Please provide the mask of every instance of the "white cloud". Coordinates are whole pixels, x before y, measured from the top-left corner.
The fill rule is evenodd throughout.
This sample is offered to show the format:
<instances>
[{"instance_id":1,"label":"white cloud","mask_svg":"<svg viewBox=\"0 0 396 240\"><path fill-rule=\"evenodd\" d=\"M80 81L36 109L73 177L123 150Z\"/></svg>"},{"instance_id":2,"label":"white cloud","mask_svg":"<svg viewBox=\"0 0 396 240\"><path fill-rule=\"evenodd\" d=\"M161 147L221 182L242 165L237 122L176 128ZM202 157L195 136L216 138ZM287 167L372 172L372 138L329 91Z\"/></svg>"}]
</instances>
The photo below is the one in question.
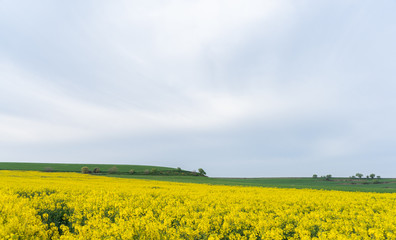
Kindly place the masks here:
<instances>
[{"instance_id":1,"label":"white cloud","mask_svg":"<svg viewBox=\"0 0 396 240\"><path fill-rule=\"evenodd\" d=\"M189 94L185 102L180 102L168 109L166 108L159 111L153 111L142 109L137 109L130 106L119 108L112 108L95 104L67 95L60 89L47 84L45 80L39 78L9 64L0 64L3 76L1 83L3 96L7 96L3 103L8 100L11 107L16 107L8 114L3 114L0 118L1 126L0 131L1 141L37 142L46 141L66 141L99 137L121 134L140 134L155 131L168 131L172 129L185 129L216 128L243 116L247 106L238 99L231 96L216 96L198 92Z\"/></svg>"},{"instance_id":2,"label":"white cloud","mask_svg":"<svg viewBox=\"0 0 396 240\"><path fill-rule=\"evenodd\" d=\"M4 134L3 142L10 138L20 142L86 139L121 134L138 134L156 131L187 130L224 127L235 124L253 114L257 114L258 110L252 100L258 100L247 96L235 96L231 93L212 91L205 74L200 73L200 62L202 48L209 44L218 43L220 50L243 36L244 29L259 20L268 19L280 10L281 4L277 3L256 1L249 4L237 1L233 3L207 1L195 2L186 2L174 1L167 3L149 6L145 3L129 2L122 4L106 3L102 5L96 5L86 20L76 32L84 35L89 41L91 46L84 44L87 49L91 47L103 49L101 58L109 57L109 61L105 61L106 66L96 65L97 69L87 69L86 71L101 71L109 77L114 74L110 79L100 79L101 85L110 86L110 93L103 88L100 95L87 88L82 93L74 92L74 88L66 89L48 76L41 76L36 73L29 72L21 66L15 66L3 61L2 70L3 79L1 83L9 99L20 108L30 108L35 110L27 116L3 116L2 130ZM114 73L112 66L123 65L128 63L134 64L138 75L128 73ZM145 89L147 95L144 99L140 98L139 90L133 90L132 95L125 91L131 87ZM65 34L74 34L74 42L82 37L66 28ZM99 101L95 102L87 100L85 94L90 95L94 94ZM177 96L170 96L166 89L161 89L161 85L175 92ZM80 84L77 80L65 79L75 86ZM94 51L81 51L82 57ZM133 78L140 75L145 76L140 81ZM24 109L17 109L13 112L24 112ZM114 104L100 104L107 101ZM119 100L114 96L121 94ZM60 76L51 76L58 80ZM43 12L43 8L36 8Z\"/></svg>"}]
</instances>

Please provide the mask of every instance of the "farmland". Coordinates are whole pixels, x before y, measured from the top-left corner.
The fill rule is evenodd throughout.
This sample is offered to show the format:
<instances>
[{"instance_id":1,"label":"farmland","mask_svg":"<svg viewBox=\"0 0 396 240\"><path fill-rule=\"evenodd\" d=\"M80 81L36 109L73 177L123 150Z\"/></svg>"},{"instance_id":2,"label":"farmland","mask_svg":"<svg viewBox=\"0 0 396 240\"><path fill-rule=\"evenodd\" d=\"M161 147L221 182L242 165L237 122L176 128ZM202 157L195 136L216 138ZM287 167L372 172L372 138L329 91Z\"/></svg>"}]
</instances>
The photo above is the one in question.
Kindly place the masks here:
<instances>
[{"instance_id":1,"label":"farmland","mask_svg":"<svg viewBox=\"0 0 396 240\"><path fill-rule=\"evenodd\" d=\"M90 164L65 164L43 163L0 163L0 170L25 170L44 171L63 172L81 172L81 168L87 166L91 171L95 168L100 168L102 173L94 175L122 178L143 179L148 180L174 182L193 183L200 183L214 185L247 186L286 188L309 189L317 189L347 191L373 192L392 193L396 192L396 178L366 179L334 178L330 181L325 181L320 178L315 179L306 177L304 178L222 178L202 177L192 176L192 171L181 170L179 171L175 168L155 166L133 165ZM114 174L108 174L108 170L115 166L118 168L119 172ZM132 168L136 171L133 175L128 173ZM157 170L157 174L151 174L153 168ZM144 174L148 169L150 174Z\"/></svg>"},{"instance_id":2,"label":"farmland","mask_svg":"<svg viewBox=\"0 0 396 240\"><path fill-rule=\"evenodd\" d=\"M296 189L228 186L132 179L113 178L86 174L70 173L26 171L1 171L0 172L0 223L0 239L7 239L313 239L396 239L396 193L374 193Z\"/></svg>"},{"instance_id":3,"label":"farmland","mask_svg":"<svg viewBox=\"0 0 396 240\"><path fill-rule=\"evenodd\" d=\"M326 181L320 178L316 179L310 178L211 178L187 176L164 176L142 175L107 175L112 177L142 179L160 181L182 182L187 183L198 183L214 185L243 186L269 187L278 188L316 189L321 190L331 190L361 192L396 193L396 178L386 178L378 180L364 179L334 178L330 181Z\"/></svg>"},{"instance_id":4,"label":"farmland","mask_svg":"<svg viewBox=\"0 0 396 240\"><path fill-rule=\"evenodd\" d=\"M105 172L112 167L116 166L120 173L128 173L129 169L134 169L138 172L142 172L147 169L150 170L155 168L159 171L174 171L177 169L173 168L156 166L136 165L124 165L116 164L118 165L110 164L77 164L55 163L32 163L10 162L0 162L0 170L23 170L36 171L71 172L81 172L81 168L85 166L91 169L93 169L97 167L101 169L102 172Z\"/></svg>"}]
</instances>

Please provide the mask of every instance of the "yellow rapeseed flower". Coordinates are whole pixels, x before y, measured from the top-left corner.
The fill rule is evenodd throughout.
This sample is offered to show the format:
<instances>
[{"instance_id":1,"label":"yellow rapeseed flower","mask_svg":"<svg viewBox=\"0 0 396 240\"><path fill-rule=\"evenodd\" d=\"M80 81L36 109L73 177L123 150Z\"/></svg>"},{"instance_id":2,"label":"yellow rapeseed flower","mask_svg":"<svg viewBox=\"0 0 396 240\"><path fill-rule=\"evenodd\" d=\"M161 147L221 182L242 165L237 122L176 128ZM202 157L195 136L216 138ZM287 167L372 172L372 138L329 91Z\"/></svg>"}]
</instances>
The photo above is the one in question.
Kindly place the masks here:
<instances>
[{"instance_id":1,"label":"yellow rapeseed flower","mask_svg":"<svg viewBox=\"0 0 396 240\"><path fill-rule=\"evenodd\" d=\"M301 189L287 189L227 186L216 186L201 184L174 183L143 180L109 178L73 173L47 173L28 171L0 171L0 239L223 239L385 239L396 239L396 194L330 191Z\"/></svg>"}]
</instances>

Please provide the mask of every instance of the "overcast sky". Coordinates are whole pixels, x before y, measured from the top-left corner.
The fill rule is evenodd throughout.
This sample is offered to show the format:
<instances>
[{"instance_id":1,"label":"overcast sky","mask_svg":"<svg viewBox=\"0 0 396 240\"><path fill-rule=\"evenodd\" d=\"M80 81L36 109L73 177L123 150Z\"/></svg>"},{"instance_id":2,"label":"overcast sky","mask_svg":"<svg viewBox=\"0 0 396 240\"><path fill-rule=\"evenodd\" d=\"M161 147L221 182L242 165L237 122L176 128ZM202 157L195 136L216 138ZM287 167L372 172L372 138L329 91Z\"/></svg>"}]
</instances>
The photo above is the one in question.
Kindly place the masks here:
<instances>
[{"instance_id":1,"label":"overcast sky","mask_svg":"<svg viewBox=\"0 0 396 240\"><path fill-rule=\"evenodd\" d=\"M0 161L98 163L120 163L180 167L188 170L205 169L209 176L257 177L322 175L349 176L359 172L366 174L375 173L384 177L396 177L396 26L396 1L318 1L210 0L184 1L178 0L156 1L36 1L0 0Z\"/></svg>"}]
</instances>

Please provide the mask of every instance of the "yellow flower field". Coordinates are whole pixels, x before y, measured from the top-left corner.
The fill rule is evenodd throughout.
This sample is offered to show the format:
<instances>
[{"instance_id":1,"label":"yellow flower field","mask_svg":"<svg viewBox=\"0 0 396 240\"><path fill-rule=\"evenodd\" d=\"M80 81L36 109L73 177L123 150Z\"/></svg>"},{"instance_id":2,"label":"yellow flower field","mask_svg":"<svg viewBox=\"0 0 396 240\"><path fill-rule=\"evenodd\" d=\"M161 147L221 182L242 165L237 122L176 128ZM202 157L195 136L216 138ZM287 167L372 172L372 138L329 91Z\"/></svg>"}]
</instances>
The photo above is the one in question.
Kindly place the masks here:
<instances>
[{"instance_id":1,"label":"yellow flower field","mask_svg":"<svg viewBox=\"0 0 396 240\"><path fill-rule=\"evenodd\" d=\"M363 193L332 191L285 189L248 187L218 186L199 184L176 183L101 177L71 173L53 173L10 171L0 171L0 239L396 239L396 194L382 193Z\"/></svg>"}]
</instances>

